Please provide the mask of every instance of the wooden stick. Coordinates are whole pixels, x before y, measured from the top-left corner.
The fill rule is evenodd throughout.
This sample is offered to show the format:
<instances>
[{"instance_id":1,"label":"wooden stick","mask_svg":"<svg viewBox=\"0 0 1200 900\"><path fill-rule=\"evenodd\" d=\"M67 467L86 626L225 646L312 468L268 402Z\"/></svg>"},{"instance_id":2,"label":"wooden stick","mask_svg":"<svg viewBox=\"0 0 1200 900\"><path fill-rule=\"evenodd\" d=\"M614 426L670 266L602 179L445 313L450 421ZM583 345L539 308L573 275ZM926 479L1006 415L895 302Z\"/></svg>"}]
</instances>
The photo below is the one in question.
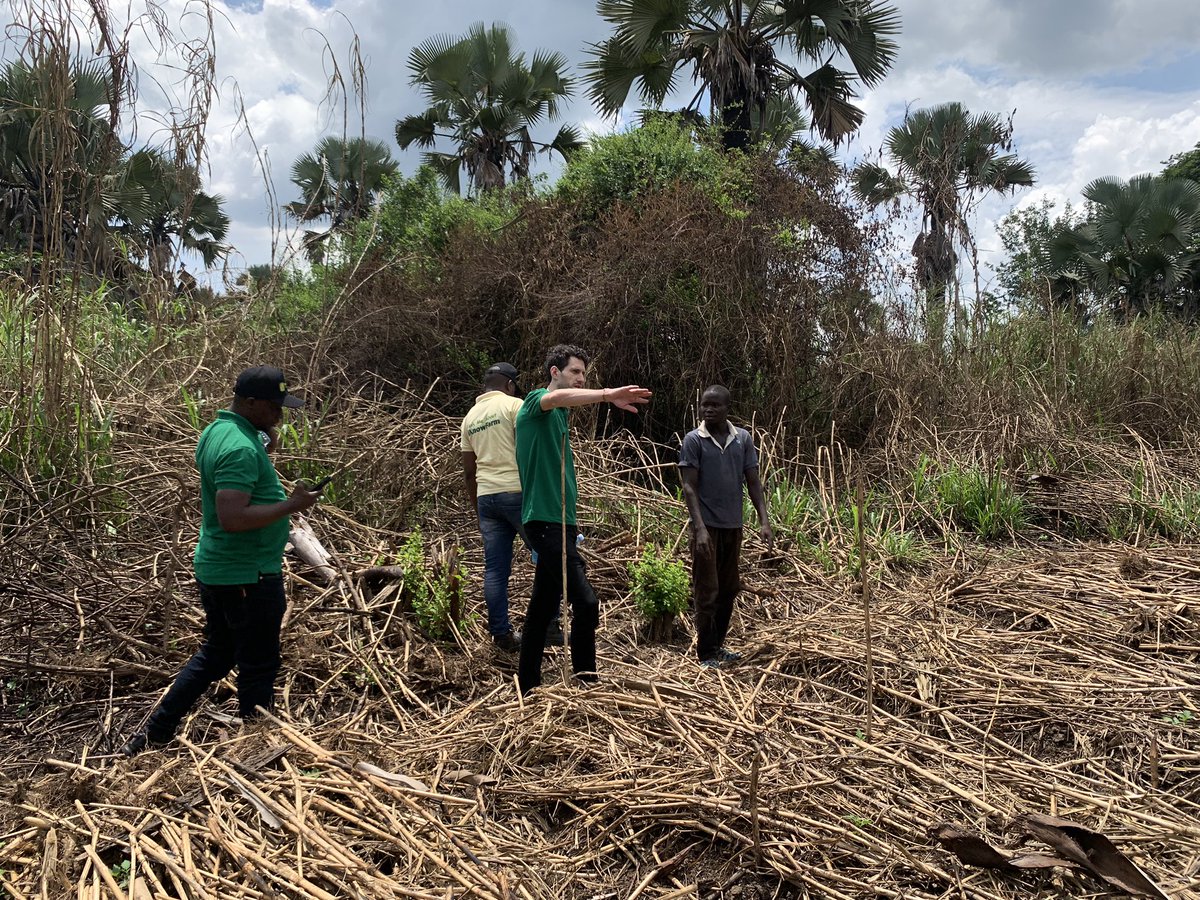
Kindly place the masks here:
<instances>
[{"instance_id":1,"label":"wooden stick","mask_svg":"<svg viewBox=\"0 0 1200 900\"><path fill-rule=\"evenodd\" d=\"M871 616L870 585L866 551L866 543L864 539L866 507L863 473L860 465L857 480L856 500L857 516L857 537L865 642L866 692L866 708L864 732L867 742L872 742L874 701L874 678L873 633Z\"/></svg>"}]
</instances>

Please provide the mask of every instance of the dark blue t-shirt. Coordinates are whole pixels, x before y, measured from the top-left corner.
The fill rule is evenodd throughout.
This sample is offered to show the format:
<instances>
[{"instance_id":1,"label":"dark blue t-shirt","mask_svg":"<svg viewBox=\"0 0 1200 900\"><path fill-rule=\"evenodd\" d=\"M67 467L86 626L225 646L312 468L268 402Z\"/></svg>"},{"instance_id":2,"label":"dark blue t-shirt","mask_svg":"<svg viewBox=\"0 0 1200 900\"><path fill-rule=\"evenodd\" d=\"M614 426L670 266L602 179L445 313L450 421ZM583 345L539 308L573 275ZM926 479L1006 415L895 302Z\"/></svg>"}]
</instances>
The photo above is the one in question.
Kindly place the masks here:
<instances>
[{"instance_id":1,"label":"dark blue t-shirt","mask_svg":"<svg viewBox=\"0 0 1200 900\"><path fill-rule=\"evenodd\" d=\"M746 470L757 468L759 464L757 451L749 432L730 423L727 441L723 447L714 436L710 435L704 425L689 432L683 439L679 460L679 467L697 469L698 493L703 523L710 528L740 528L743 523L743 488Z\"/></svg>"}]
</instances>

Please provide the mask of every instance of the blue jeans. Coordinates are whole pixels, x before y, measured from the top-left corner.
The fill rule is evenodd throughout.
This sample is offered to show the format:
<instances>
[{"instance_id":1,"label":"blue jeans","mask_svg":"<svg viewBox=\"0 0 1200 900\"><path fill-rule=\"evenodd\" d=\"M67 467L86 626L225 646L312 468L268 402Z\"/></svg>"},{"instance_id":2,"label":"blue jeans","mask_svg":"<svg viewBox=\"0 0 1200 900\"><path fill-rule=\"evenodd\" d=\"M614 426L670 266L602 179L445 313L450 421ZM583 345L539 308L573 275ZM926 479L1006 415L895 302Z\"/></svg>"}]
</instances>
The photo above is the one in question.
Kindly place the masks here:
<instances>
[{"instance_id":1,"label":"blue jeans","mask_svg":"<svg viewBox=\"0 0 1200 900\"><path fill-rule=\"evenodd\" d=\"M286 602L282 574L261 575L256 584L229 586L213 586L197 583L206 618L203 643L181 671L170 689L148 720L146 731L152 741L165 742L173 736L181 721L210 686L238 666L237 683L240 715L245 720L256 718L258 705L270 710L273 704L275 679L281 666L280 633Z\"/></svg>"},{"instance_id":2,"label":"blue jeans","mask_svg":"<svg viewBox=\"0 0 1200 900\"><path fill-rule=\"evenodd\" d=\"M477 509L484 550L485 569L483 590L488 617L488 629L493 638L507 634L512 630L509 616L508 585L512 566L514 538L518 536L527 544L526 536L521 520L522 492L503 492L477 496Z\"/></svg>"}]
</instances>

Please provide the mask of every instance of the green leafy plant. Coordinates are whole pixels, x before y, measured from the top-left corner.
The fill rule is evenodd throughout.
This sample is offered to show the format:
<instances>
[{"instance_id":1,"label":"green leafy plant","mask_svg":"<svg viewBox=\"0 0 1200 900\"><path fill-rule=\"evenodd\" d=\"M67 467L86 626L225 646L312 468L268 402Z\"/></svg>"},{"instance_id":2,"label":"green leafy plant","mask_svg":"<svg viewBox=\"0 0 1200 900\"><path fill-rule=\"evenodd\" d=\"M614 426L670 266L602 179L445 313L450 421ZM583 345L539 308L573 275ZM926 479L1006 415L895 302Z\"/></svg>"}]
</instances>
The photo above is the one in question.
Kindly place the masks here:
<instances>
[{"instance_id":1,"label":"green leafy plant","mask_svg":"<svg viewBox=\"0 0 1200 900\"><path fill-rule=\"evenodd\" d=\"M878 551L887 563L900 566L908 566L915 565L925 560L928 554L926 546L918 535L910 531L901 531L897 529L887 529L877 535Z\"/></svg>"},{"instance_id":2,"label":"green leafy plant","mask_svg":"<svg viewBox=\"0 0 1200 900\"><path fill-rule=\"evenodd\" d=\"M199 432L203 429L202 414L202 405L200 396L189 392L186 387L181 385L180 388L181 402L189 423L193 431Z\"/></svg>"},{"instance_id":3,"label":"green leafy plant","mask_svg":"<svg viewBox=\"0 0 1200 900\"><path fill-rule=\"evenodd\" d=\"M667 551L660 551L652 545L646 547L640 559L629 565L632 587L632 598L636 608L643 617L651 621L663 618L671 618L686 610L690 591L688 572L683 563L672 558Z\"/></svg>"},{"instance_id":4,"label":"green leafy plant","mask_svg":"<svg viewBox=\"0 0 1200 900\"><path fill-rule=\"evenodd\" d=\"M725 214L736 219L747 216L745 206L751 198L748 161L741 155L725 155L711 142L696 142L687 124L669 116L660 114L649 117L639 128L593 138L587 146L573 155L556 187L557 196L575 205L584 218L594 218L618 202L637 205L639 199L672 187L678 183L694 184Z\"/></svg>"},{"instance_id":5,"label":"green leafy plant","mask_svg":"<svg viewBox=\"0 0 1200 900\"><path fill-rule=\"evenodd\" d=\"M1163 717L1163 721L1170 725L1179 726L1187 726L1195 719L1195 715L1189 710L1182 710Z\"/></svg>"},{"instance_id":6,"label":"green leafy plant","mask_svg":"<svg viewBox=\"0 0 1200 900\"><path fill-rule=\"evenodd\" d=\"M819 499L814 492L807 488L795 484L785 477L772 478L766 490L766 497L769 519L774 529L780 533L795 537L799 536L805 529L821 516L821 507ZM747 501L749 520L754 521L754 509Z\"/></svg>"},{"instance_id":7,"label":"green leafy plant","mask_svg":"<svg viewBox=\"0 0 1200 900\"><path fill-rule=\"evenodd\" d=\"M131 862L128 858L118 863L114 863L110 868L110 873L121 889L127 889L129 886L131 870Z\"/></svg>"},{"instance_id":8,"label":"green leafy plant","mask_svg":"<svg viewBox=\"0 0 1200 900\"><path fill-rule=\"evenodd\" d=\"M449 639L457 629L464 628L473 618L463 611L461 600L463 582L466 576L456 563L462 548L455 548L430 566L420 528L413 528L400 551L399 562L403 575L402 591L410 604L419 628L434 640Z\"/></svg>"}]
</instances>

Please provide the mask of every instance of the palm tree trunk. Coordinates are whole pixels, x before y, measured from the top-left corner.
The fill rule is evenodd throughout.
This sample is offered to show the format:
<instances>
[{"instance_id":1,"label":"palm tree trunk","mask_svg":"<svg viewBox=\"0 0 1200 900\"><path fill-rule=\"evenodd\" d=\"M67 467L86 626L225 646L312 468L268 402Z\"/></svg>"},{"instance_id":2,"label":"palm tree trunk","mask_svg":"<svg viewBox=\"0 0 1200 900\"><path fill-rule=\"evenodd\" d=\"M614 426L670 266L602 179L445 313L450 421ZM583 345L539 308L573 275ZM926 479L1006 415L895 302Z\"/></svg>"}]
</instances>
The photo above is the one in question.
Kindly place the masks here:
<instances>
[{"instance_id":1,"label":"palm tree trunk","mask_svg":"<svg viewBox=\"0 0 1200 900\"><path fill-rule=\"evenodd\" d=\"M928 346L939 356L945 347L945 331L947 315L947 299L949 284L943 281L936 281L928 284L926 288L925 330Z\"/></svg>"},{"instance_id":2,"label":"palm tree trunk","mask_svg":"<svg viewBox=\"0 0 1200 900\"><path fill-rule=\"evenodd\" d=\"M744 150L749 147L752 141L752 128L749 96L728 101L721 109L720 113L722 124L722 145L724 150Z\"/></svg>"}]
</instances>

